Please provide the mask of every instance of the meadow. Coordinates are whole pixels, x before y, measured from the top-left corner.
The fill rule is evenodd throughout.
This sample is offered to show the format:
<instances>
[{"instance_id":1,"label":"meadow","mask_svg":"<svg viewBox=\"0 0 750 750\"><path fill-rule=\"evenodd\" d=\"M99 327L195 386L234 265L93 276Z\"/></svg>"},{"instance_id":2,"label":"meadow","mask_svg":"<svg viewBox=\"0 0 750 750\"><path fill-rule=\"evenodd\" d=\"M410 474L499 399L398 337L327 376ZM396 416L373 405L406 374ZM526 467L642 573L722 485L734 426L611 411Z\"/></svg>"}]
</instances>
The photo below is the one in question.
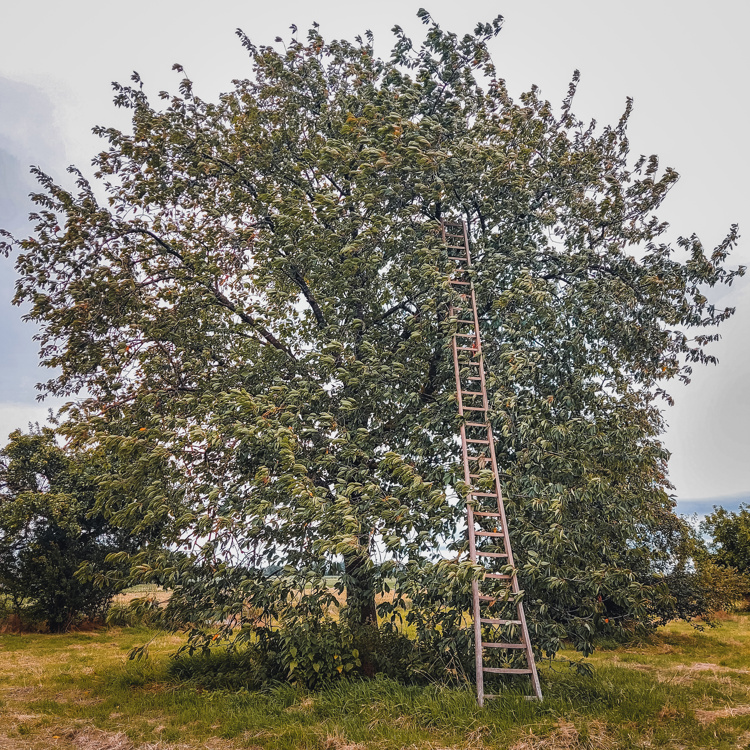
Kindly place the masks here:
<instances>
[{"instance_id":1,"label":"meadow","mask_svg":"<svg viewBox=\"0 0 750 750\"><path fill-rule=\"evenodd\" d=\"M561 663L541 663L545 702L528 701L512 690L478 710L471 690L438 686L408 687L383 679L343 683L326 691L312 694L283 684L262 692L209 690L196 683L179 683L169 675L170 656L184 641L179 634L155 633L142 628L105 628L62 635L0 634L0 748L24 750L181 750L186 749L231 750L242 748L345 750L406 748L438 750L497 748L516 750L616 750L627 748L750 748L750 612L722 616L719 626L699 631L684 623L671 623L647 639L626 644L605 644L589 659L594 675L585 677ZM151 638L150 657L144 661L128 661L129 650Z\"/></svg>"}]
</instances>

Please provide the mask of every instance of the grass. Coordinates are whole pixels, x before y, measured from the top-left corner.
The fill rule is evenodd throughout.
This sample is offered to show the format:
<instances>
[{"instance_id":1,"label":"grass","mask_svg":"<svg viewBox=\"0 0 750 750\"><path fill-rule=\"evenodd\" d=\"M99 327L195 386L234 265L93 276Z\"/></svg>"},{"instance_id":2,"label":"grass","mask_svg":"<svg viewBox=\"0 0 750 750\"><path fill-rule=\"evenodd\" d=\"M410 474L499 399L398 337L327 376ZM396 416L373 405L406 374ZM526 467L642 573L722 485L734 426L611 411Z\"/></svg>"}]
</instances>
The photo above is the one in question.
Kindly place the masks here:
<instances>
[{"instance_id":1,"label":"grass","mask_svg":"<svg viewBox=\"0 0 750 750\"><path fill-rule=\"evenodd\" d=\"M750 747L750 614L728 616L718 628L699 632L684 624L671 624L643 643L605 647L592 656L593 678L580 675L562 665L540 664L545 700L542 704L525 700L517 691L506 690L503 697L478 710L471 690L407 687L385 680L348 683L314 695L282 685L264 692L202 690L199 685L173 683L167 673L168 656L183 642L181 636L157 634L146 662L126 662L127 651L155 635L143 629L113 629L63 635L0 635L0 749L157 750L258 748L340 750L371 748L559 750L616 750L627 748L708 748L715 750Z\"/></svg>"}]
</instances>

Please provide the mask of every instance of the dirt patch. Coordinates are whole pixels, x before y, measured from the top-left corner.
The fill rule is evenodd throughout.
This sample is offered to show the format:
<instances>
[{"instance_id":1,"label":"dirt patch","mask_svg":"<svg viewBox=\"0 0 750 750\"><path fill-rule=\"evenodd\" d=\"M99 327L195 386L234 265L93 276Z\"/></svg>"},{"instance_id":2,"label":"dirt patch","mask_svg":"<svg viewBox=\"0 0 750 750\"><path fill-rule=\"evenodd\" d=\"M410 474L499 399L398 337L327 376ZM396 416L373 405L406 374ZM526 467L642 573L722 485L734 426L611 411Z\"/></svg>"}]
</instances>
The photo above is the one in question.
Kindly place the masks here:
<instances>
[{"instance_id":1,"label":"dirt patch","mask_svg":"<svg viewBox=\"0 0 750 750\"><path fill-rule=\"evenodd\" d=\"M33 696L38 692L39 687L30 687L9 687L3 688L0 692L5 700L10 700L12 701L19 700Z\"/></svg>"},{"instance_id":2,"label":"dirt patch","mask_svg":"<svg viewBox=\"0 0 750 750\"><path fill-rule=\"evenodd\" d=\"M750 670L738 669L710 663L697 663L697 662L690 665L675 665L674 670L701 671L728 672L743 674L750 673Z\"/></svg>"},{"instance_id":3,"label":"dirt patch","mask_svg":"<svg viewBox=\"0 0 750 750\"><path fill-rule=\"evenodd\" d=\"M87 728L69 733L66 738L69 739L73 747L77 750L134 750L134 745L125 734L120 732L114 733L91 728Z\"/></svg>"},{"instance_id":4,"label":"dirt patch","mask_svg":"<svg viewBox=\"0 0 750 750\"><path fill-rule=\"evenodd\" d=\"M511 746L510 750L610 750L616 747L616 742L606 729L606 725L602 722L592 722L580 730L572 723L561 720L550 734L541 737L530 732Z\"/></svg>"},{"instance_id":5,"label":"dirt patch","mask_svg":"<svg viewBox=\"0 0 750 750\"><path fill-rule=\"evenodd\" d=\"M722 709L708 710L696 710L695 713L697 719L703 724L707 724L722 718L746 715L750 714L750 705L739 705L741 706L727 707Z\"/></svg>"},{"instance_id":6,"label":"dirt patch","mask_svg":"<svg viewBox=\"0 0 750 750\"><path fill-rule=\"evenodd\" d=\"M329 735L323 740L322 747L326 750L364 750L364 746L360 744L353 744L344 738L338 735Z\"/></svg>"}]
</instances>

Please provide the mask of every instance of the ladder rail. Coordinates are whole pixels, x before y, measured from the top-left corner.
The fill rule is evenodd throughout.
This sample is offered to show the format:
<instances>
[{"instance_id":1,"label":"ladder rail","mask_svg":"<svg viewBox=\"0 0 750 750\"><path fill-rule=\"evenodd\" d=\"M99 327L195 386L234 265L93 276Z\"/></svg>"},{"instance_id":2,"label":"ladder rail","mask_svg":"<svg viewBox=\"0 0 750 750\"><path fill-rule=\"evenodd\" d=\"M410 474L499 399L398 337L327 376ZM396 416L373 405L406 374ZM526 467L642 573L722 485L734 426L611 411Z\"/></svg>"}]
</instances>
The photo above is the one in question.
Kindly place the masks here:
<instances>
[{"instance_id":1,"label":"ladder rail","mask_svg":"<svg viewBox=\"0 0 750 750\"><path fill-rule=\"evenodd\" d=\"M478 705L483 706L485 697L484 689L484 673L529 675L535 698L542 700L542 695L522 601L518 601L521 590L518 584L508 530L494 440L489 417L489 408L477 302L472 276L468 273L472 266L467 223L463 221L449 223L453 227L460 227L460 235L454 230L447 232L445 220L441 222L442 240L451 261L466 266L456 265L453 275L461 274L467 281L451 278L450 285L461 301L458 307L450 302L450 317L457 317L457 324L472 325L473 334L456 331L451 341L460 429L464 480L469 489L467 501L467 523L470 561L477 564L478 558L504 559L506 564L513 567L512 575L487 572L486 578L508 581L510 596L507 601L512 601L517 613L517 620L483 616L481 605L483 601L494 604L499 597L483 595L480 590L480 580L472 580L472 607L475 648L475 662ZM527 664L526 669L484 667L483 648L504 648L524 652ZM521 627L521 643L505 643L506 637L490 643L483 643L482 623L499 627L513 624ZM494 481L494 492L479 490L473 480L479 476L471 471L471 461L477 462L480 468L491 468ZM497 539L495 545L502 545L503 552L477 550L477 535L490 540ZM499 527L492 532L474 528L478 518L499 518ZM496 500L497 513L479 505L484 498ZM481 457L468 453L471 444L482 445ZM470 416L484 411L484 421L466 421ZM482 438L467 434L467 429L487 431ZM462 368L477 368L471 375L462 375ZM459 345L459 339L469 339L471 346ZM455 253L459 248L466 254L459 258ZM463 236L463 249L457 242L457 238ZM471 352L470 361L465 360L465 352ZM474 385L464 387L464 381L471 381ZM488 456L484 452L484 444L489 447ZM470 399L468 404L464 404L464 395ZM482 405L478 406L476 401L480 396ZM470 308L471 316L465 315Z\"/></svg>"}]
</instances>

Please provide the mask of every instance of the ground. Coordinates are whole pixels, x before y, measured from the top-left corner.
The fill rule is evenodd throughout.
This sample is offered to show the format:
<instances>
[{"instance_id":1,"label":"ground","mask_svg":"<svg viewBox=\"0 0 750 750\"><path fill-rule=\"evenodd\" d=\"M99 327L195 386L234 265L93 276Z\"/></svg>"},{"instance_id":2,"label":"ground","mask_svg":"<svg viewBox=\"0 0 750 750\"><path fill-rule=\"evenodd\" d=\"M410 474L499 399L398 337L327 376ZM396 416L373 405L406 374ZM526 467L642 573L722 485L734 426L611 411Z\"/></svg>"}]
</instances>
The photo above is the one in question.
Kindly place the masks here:
<instances>
[{"instance_id":1,"label":"ground","mask_svg":"<svg viewBox=\"0 0 750 750\"><path fill-rule=\"evenodd\" d=\"M717 627L698 631L683 623L671 624L644 642L599 650L589 661L595 670L593 676L580 675L562 664L540 664L545 700L541 705L511 693L480 711L469 690L406 687L381 679L342 685L317 695L282 686L264 693L213 691L171 681L166 670L169 657L183 641L182 636L151 633L142 629L103 629L66 635L0 634L0 750L233 750L241 748L348 750L411 748L418 750L500 748L514 750L616 750L627 748L705 748L713 750L750 747L750 613L726 616ZM127 651L153 637L148 661L127 661Z\"/></svg>"}]
</instances>

